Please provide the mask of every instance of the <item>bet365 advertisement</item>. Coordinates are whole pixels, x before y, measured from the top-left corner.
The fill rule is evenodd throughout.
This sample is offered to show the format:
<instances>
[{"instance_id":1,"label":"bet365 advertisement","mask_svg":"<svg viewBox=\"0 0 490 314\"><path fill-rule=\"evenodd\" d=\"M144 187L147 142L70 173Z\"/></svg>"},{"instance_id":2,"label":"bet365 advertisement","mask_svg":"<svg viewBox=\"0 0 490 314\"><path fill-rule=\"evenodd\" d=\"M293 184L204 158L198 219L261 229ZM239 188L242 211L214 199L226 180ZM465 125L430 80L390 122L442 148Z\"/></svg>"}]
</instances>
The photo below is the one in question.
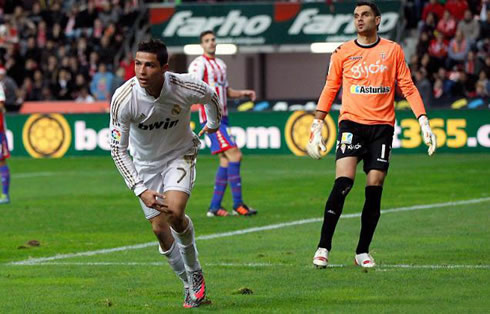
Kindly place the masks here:
<instances>
[{"instance_id":1,"label":"bet365 advertisement","mask_svg":"<svg viewBox=\"0 0 490 314\"><path fill-rule=\"evenodd\" d=\"M109 155L109 143L110 131L108 127L109 119L108 114L35 114L31 115L7 115L7 137L12 156L30 156L34 158L59 158L67 156ZM299 156L306 155L305 149L313 116L310 112L299 111L289 112L237 112L230 115L230 126L229 130L237 145L246 154L293 154ZM437 137L438 153L473 152L490 152L490 110L434 110L429 113L431 127ZM398 111L393 142L393 153L425 153L427 148L423 142L419 124L410 111ZM334 154L336 147L338 112L333 112L327 116L323 133L327 148L327 154ZM197 132L200 128L197 113L193 113L191 128ZM209 154L210 141L202 137L202 153ZM154 128L153 132L168 132L173 129Z\"/></svg>"}]
</instances>

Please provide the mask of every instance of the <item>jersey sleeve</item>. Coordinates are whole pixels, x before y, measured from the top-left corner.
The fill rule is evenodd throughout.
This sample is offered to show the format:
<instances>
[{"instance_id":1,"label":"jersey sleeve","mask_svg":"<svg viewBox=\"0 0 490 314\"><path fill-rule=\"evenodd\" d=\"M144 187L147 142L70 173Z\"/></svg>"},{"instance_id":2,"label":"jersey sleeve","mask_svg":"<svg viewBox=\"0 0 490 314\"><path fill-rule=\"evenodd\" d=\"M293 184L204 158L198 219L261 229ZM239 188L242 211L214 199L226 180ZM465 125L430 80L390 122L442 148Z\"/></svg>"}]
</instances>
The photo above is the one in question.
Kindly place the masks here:
<instances>
[{"instance_id":1,"label":"jersey sleeve","mask_svg":"<svg viewBox=\"0 0 490 314\"><path fill-rule=\"evenodd\" d=\"M198 80L203 80L204 78L204 71L205 66L203 62L200 62L199 58L197 58L193 60L189 66L188 71L189 75L190 73L192 77Z\"/></svg>"},{"instance_id":2,"label":"jersey sleeve","mask_svg":"<svg viewBox=\"0 0 490 314\"><path fill-rule=\"evenodd\" d=\"M131 158L128 152L130 125L131 121L130 108L130 100L121 100L116 92L111 102L110 123L110 128L111 132L110 139L110 143L111 155L117 168L122 176L127 186L138 196L147 189L138 174Z\"/></svg>"},{"instance_id":3,"label":"jersey sleeve","mask_svg":"<svg viewBox=\"0 0 490 314\"><path fill-rule=\"evenodd\" d=\"M208 128L212 129L216 129L221 125L222 114L221 110L222 106L220 102L219 98L216 92L212 90L209 86L206 85L207 89L207 92L201 103L205 104L204 105L204 109L207 117L207 122L206 124Z\"/></svg>"},{"instance_id":4,"label":"jersey sleeve","mask_svg":"<svg viewBox=\"0 0 490 314\"><path fill-rule=\"evenodd\" d=\"M396 53L397 57L396 62L397 66L396 73L396 79L399 87L405 97L409 103L413 112L417 118L421 115L426 114L425 108L420 94L412 80L410 71L405 61L405 57L402 48L397 44Z\"/></svg>"},{"instance_id":5,"label":"jersey sleeve","mask_svg":"<svg viewBox=\"0 0 490 314\"><path fill-rule=\"evenodd\" d=\"M342 82L342 72L343 60L340 53L342 46L340 46L332 53L326 82L319 99L317 107L317 110L327 112L329 112L335 98Z\"/></svg>"},{"instance_id":6,"label":"jersey sleeve","mask_svg":"<svg viewBox=\"0 0 490 314\"><path fill-rule=\"evenodd\" d=\"M197 94L194 102L197 103L203 104L207 119L206 126L211 129L217 129L220 125L222 117L222 113L221 110L222 106L220 102L219 98L216 92L208 85L202 81L198 82L200 86L199 89L203 92Z\"/></svg>"}]
</instances>

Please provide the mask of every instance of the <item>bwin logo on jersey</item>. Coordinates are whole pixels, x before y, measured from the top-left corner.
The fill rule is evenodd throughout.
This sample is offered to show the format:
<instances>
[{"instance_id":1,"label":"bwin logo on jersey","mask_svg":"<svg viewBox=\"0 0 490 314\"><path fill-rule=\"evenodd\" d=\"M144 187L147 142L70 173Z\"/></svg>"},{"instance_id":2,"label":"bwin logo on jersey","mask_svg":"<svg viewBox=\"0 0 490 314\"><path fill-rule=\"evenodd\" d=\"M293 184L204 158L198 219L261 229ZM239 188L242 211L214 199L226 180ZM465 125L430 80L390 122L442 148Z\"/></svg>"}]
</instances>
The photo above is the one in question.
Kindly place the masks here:
<instances>
[{"instance_id":1,"label":"bwin logo on jersey","mask_svg":"<svg viewBox=\"0 0 490 314\"><path fill-rule=\"evenodd\" d=\"M180 120L175 120L171 121L168 117L165 121L160 121L152 123L147 125L140 123L137 127L143 130L150 130L163 128L164 129L168 129L173 127L176 126L179 121Z\"/></svg>"},{"instance_id":2,"label":"bwin logo on jersey","mask_svg":"<svg viewBox=\"0 0 490 314\"><path fill-rule=\"evenodd\" d=\"M390 87L386 86L376 86L378 87L370 86L356 85L352 85L349 91L353 94L386 94L390 93L391 89Z\"/></svg>"}]
</instances>

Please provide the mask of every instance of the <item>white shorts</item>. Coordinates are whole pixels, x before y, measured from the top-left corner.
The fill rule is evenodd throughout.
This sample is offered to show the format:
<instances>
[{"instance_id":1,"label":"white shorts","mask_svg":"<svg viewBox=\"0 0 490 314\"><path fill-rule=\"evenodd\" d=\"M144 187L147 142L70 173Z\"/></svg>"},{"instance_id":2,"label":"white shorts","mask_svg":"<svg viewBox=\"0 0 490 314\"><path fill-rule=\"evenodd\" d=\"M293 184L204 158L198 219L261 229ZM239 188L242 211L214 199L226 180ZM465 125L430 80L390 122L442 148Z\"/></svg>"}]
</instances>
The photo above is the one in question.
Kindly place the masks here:
<instances>
[{"instance_id":1,"label":"white shorts","mask_svg":"<svg viewBox=\"0 0 490 314\"><path fill-rule=\"evenodd\" d=\"M195 169L196 157L196 153L193 152L189 154L169 161L159 170L151 169L140 169L139 174L143 180L146 187L160 193L164 193L171 190L184 192L190 195L194 185L196 173ZM142 208L146 219L150 219L160 214L161 212L147 206L139 199Z\"/></svg>"}]
</instances>

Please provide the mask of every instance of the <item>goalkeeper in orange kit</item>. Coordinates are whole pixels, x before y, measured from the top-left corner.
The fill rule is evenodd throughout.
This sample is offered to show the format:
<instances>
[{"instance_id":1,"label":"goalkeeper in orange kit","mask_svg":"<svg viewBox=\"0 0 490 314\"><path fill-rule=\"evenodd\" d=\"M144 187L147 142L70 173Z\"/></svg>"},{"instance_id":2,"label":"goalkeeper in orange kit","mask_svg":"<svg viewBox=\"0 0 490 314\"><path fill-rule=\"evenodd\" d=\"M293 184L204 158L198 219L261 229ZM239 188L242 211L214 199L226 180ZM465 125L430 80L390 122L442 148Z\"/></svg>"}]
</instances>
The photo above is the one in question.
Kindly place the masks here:
<instances>
[{"instance_id":1,"label":"goalkeeper in orange kit","mask_svg":"<svg viewBox=\"0 0 490 314\"><path fill-rule=\"evenodd\" d=\"M381 14L375 3L367 1L357 2L354 12L354 22L357 32L357 39L349 41L338 47L332 55L327 80L319 100L307 148L308 155L315 159L321 159L325 146L321 133L325 118L341 85L343 89L336 154L336 180L326 203L320 241L312 263L319 268L326 267L336 225L341 215L345 199L353 185L358 162L363 161L363 169L367 176L367 182L365 190L365 203L362 211L360 236L355 256L355 263L363 268L375 267L375 261L369 253L369 248L380 216L381 198L384 180L387 174L391 152L395 120L394 103L395 81L397 83L411 107L421 126L424 142L429 146L428 154L432 155L436 148L436 139L431 130L422 100L413 82L401 47L397 43L378 37L377 29L381 21Z\"/></svg>"}]
</instances>

